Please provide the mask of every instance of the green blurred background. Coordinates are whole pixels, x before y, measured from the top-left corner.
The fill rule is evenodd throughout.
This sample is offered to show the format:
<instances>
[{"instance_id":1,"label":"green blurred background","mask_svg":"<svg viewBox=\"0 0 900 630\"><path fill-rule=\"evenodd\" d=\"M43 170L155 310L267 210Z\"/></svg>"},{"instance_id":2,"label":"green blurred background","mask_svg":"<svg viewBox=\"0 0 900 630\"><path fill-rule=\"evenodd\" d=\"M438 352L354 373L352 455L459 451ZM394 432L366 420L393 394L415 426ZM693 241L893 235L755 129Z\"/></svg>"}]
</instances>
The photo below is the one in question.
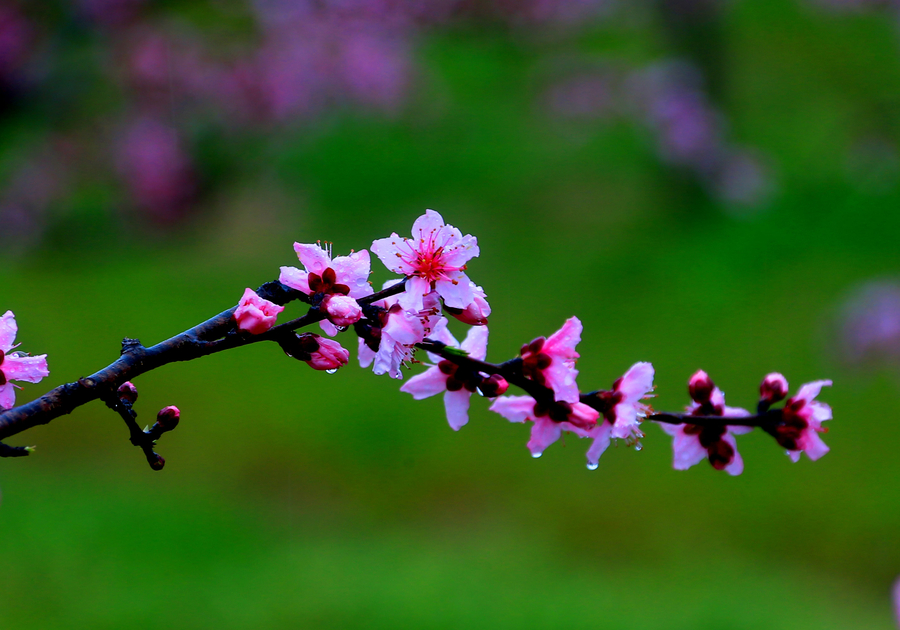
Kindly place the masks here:
<instances>
[{"instance_id":1,"label":"green blurred background","mask_svg":"<svg viewBox=\"0 0 900 630\"><path fill-rule=\"evenodd\" d=\"M426 207L478 239L482 253L468 268L493 305L488 360L503 361L534 336L550 334L575 313L583 322L581 389L606 388L636 360L656 366L657 409L678 410L687 403L686 379L705 368L734 405L753 408L762 375L781 370L792 384L832 377L821 398L835 408L826 458L793 464L769 437L757 431L739 440L746 471L735 479L702 463L686 473L672 470L670 438L649 425L643 451L612 446L593 473L584 468L585 443L569 436L534 461L525 448L528 428L507 423L475 399L468 425L456 434L447 427L439 397L418 403L397 391L399 383L351 364L334 375L316 372L263 344L160 369L137 379L139 422L169 403L182 408L182 424L160 442L166 470L151 473L118 418L97 403L8 441L39 446L33 458L2 461L0 612L7 628L622 628L709 629L892 628L890 586L900 572L900 457L897 302L900 227L897 144L900 138L900 39L893 7L885 3L776 0L636 3L573 16L517 10L515 3L460 3L438 18L416 14L398 28L369 7L366 28L403 49L404 88L374 106L329 84L313 108L258 116L210 106L216 99L172 92L156 102L110 68L129 38L150 28L215 52L217 64L237 64L266 43L259 6L211 2L88 2L6 6L31 28L15 72L6 78L0 136L6 214L0 209L3 276L0 310L15 310L24 351L48 354L51 376L18 392L21 403L110 363L126 335L154 344L233 305L244 289L276 278L280 265L297 265L291 243L330 240L339 254L408 228ZM154 197L154 187L118 170L116 126L135 111L177 129L183 153L173 178L191 177L185 192ZM646 77L689 67L689 114L658 113L674 98L667 90L647 96ZM749 194L731 193L718 165L732 148L744 146L755 159ZM351 1L333 15L328 3L316 4L327 51L363 10ZM665 150L666 137L692 124L719 131L702 154ZM16 175L36 158L66 172L64 186ZM319 62L308 50L292 58L291 71ZM374 261L376 287L391 275Z\"/></svg>"}]
</instances>

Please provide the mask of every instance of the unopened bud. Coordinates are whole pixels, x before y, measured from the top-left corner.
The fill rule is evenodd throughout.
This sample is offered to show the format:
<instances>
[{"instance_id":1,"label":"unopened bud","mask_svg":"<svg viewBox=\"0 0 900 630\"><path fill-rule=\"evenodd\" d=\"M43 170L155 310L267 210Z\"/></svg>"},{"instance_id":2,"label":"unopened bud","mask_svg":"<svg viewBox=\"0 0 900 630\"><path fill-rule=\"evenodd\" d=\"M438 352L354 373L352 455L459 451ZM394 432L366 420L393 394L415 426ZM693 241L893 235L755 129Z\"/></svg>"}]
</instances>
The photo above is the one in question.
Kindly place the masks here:
<instances>
[{"instance_id":1,"label":"unopened bud","mask_svg":"<svg viewBox=\"0 0 900 630\"><path fill-rule=\"evenodd\" d=\"M158 412L157 418L157 422L162 432L170 431L177 427L180 419L180 410L175 406L167 406Z\"/></svg>"},{"instance_id":2,"label":"unopened bud","mask_svg":"<svg viewBox=\"0 0 900 630\"><path fill-rule=\"evenodd\" d=\"M310 359L306 361L310 366L317 370L335 370L347 364L349 360L349 352L345 349L337 342L319 337L317 339L318 349L310 354Z\"/></svg>"},{"instance_id":3,"label":"unopened bud","mask_svg":"<svg viewBox=\"0 0 900 630\"><path fill-rule=\"evenodd\" d=\"M361 319L362 315L362 310L354 298L342 295L330 295L325 298L320 307L327 314L328 318L335 326L348 327Z\"/></svg>"},{"instance_id":4,"label":"unopened bud","mask_svg":"<svg viewBox=\"0 0 900 630\"><path fill-rule=\"evenodd\" d=\"M165 459L160 455L153 453L156 457L155 461L150 462L150 465L153 470L158 471L162 470L165 464Z\"/></svg>"},{"instance_id":5,"label":"unopened bud","mask_svg":"<svg viewBox=\"0 0 900 630\"><path fill-rule=\"evenodd\" d=\"M763 380L760 386L760 392L761 400L765 401L770 405L778 402L782 400L787 396L788 390L788 383L785 377L779 373L769 373Z\"/></svg>"},{"instance_id":6,"label":"unopened bud","mask_svg":"<svg viewBox=\"0 0 900 630\"><path fill-rule=\"evenodd\" d=\"M496 373L483 381L478 387L479 391L484 397L493 398L504 394L508 389L509 385L505 378L497 374Z\"/></svg>"},{"instance_id":7,"label":"unopened bud","mask_svg":"<svg viewBox=\"0 0 900 630\"><path fill-rule=\"evenodd\" d=\"M134 384L128 381L118 387L117 392L119 399L134 404L138 396L138 391Z\"/></svg>"},{"instance_id":8,"label":"unopened bud","mask_svg":"<svg viewBox=\"0 0 900 630\"><path fill-rule=\"evenodd\" d=\"M714 384L705 371L699 370L689 379L689 395L694 401L700 404L709 402L711 396L714 388Z\"/></svg>"}]
</instances>

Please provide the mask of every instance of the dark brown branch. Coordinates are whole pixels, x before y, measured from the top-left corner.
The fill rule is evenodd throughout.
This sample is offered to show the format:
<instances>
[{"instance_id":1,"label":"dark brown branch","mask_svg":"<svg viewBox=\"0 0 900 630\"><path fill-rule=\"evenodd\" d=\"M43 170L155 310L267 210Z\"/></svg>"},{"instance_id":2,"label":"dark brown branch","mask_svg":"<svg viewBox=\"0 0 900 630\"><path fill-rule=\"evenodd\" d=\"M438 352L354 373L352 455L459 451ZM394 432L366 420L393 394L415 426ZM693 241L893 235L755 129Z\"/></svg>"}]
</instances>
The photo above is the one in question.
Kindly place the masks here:
<instances>
[{"instance_id":1,"label":"dark brown branch","mask_svg":"<svg viewBox=\"0 0 900 630\"><path fill-rule=\"evenodd\" d=\"M123 383L169 363L192 360L222 351L264 341L276 341L279 337L300 328L325 319L325 314L318 310L312 310L303 316L275 327L260 335L238 334L233 317L235 306L184 332L149 348L143 346L139 340L126 338L122 343L121 356L111 364L89 376L57 387L32 402L0 412L0 440L4 439L72 412L76 408L97 399L116 400L116 389ZM309 297L276 281L264 284L256 291L261 297L282 305L295 300L309 302ZM367 305L403 291L406 283L402 281L386 289L357 301L362 305Z\"/></svg>"}]
</instances>

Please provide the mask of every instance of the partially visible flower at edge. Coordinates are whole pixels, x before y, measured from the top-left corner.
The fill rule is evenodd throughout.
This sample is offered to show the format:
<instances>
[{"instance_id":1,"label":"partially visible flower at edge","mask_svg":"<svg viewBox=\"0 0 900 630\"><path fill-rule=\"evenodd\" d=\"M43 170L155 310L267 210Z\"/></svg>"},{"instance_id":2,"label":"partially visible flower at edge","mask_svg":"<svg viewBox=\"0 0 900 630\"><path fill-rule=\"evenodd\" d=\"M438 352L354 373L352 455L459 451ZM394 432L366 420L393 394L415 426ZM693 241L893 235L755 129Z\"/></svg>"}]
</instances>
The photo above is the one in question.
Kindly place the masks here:
<instances>
[{"instance_id":1,"label":"partially visible flower at edge","mask_svg":"<svg viewBox=\"0 0 900 630\"><path fill-rule=\"evenodd\" d=\"M15 385L9 381L16 380L33 383L37 383L49 374L47 365L46 354L32 357L19 352L9 352L19 345L14 345L15 338L17 333L17 325L13 311L7 311L0 319L0 408L9 409L15 406Z\"/></svg>"}]
</instances>

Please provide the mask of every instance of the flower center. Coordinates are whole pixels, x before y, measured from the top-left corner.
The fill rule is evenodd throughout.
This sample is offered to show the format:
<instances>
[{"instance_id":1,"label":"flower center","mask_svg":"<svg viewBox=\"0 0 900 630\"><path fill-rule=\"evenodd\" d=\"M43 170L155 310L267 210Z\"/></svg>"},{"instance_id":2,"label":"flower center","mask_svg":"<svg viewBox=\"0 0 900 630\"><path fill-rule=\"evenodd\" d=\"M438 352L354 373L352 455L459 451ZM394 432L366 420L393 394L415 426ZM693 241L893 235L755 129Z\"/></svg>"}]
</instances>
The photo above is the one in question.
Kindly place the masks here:
<instances>
[{"instance_id":1,"label":"flower center","mask_svg":"<svg viewBox=\"0 0 900 630\"><path fill-rule=\"evenodd\" d=\"M615 423L616 418L615 413L615 406L624 399L624 395L620 392L616 391L601 391L596 393L597 400L592 406L603 416L605 421L609 422L611 425Z\"/></svg>"},{"instance_id":2,"label":"flower center","mask_svg":"<svg viewBox=\"0 0 900 630\"><path fill-rule=\"evenodd\" d=\"M416 266L418 275L430 281L438 279L443 273L445 266L441 260L443 249L442 247L433 251L417 252Z\"/></svg>"},{"instance_id":3,"label":"flower center","mask_svg":"<svg viewBox=\"0 0 900 630\"><path fill-rule=\"evenodd\" d=\"M459 366L447 360L441 360L438 365L440 371L447 376L446 387L447 391L459 391L464 388L470 392L474 392L484 379L477 373Z\"/></svg>"},{"instance_id":4,"label":"flower center","mask_svg":"<svg viewBox=\"0 0 900 630\"><path fill-rule=\"evenodd\" d=\"M782 411L782 421L776 428L776 438L779 444L788 450L799 450L798 442L804 430L808 428L809 424L801 413L806 404L805 400L798 400L792 402L784 407Z\"/></svg>"},{"instance_id":5,"label":"flower center","mask_svg":"<svg viewBox=\"0 0 900 630\"><path fill-rule=\"evenodd\" d=\"M539 384L546 385L546 380L542 372L551 365L553 360L551 356L541 351L546 341L544 337L539 337L521 348L520 353L523 359L522 370L524 376Z\"/></svg>"},{"instance_id":6,"label":"flower center","mask_svg":"<svg viewBox=\"0 0 900 630\"><path fill-rule=\"evenodd\" d=\"M705 426L690 424L686 424L683 430L685 434L692 435L697 435L700 443L707 451L710 463L716 470L722 470L731 463L734 457L734 449L726 442L722 438L725 434L727 429L725 425L717 426Z\"/></svg>"},{"instance_id":7,"label":"flower center","mask_svg":"<svg viewBox=\"0 0 900 630\"><path fill-rule=\"evenodd\" d=\"M321 276L311 271L308 275L308 285L312 293L337 294L348 295L350 291L349 285L337 283L336 273L332 268L328 267L323 272Z\"/></svg>"}]
</instances>

